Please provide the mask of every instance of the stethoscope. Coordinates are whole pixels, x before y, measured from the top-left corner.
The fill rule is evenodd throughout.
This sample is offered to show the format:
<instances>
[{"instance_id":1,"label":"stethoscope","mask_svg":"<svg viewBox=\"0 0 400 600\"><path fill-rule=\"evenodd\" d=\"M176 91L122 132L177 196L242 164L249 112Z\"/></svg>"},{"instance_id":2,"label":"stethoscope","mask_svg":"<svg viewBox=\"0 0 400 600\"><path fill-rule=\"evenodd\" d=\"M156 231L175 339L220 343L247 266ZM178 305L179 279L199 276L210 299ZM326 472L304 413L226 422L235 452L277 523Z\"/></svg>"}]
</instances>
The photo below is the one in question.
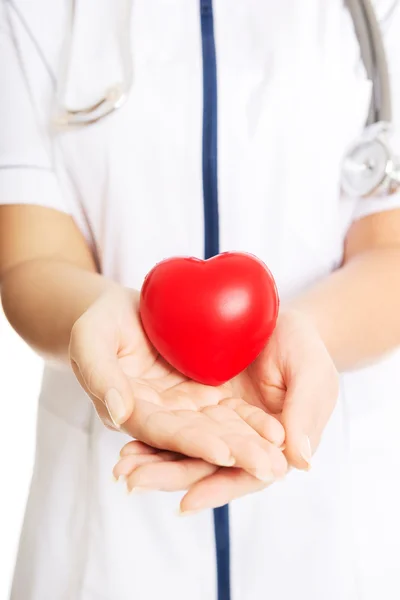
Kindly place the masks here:
<instances>
[{"instance_id":1,"label":"stethoscope","mask_svg":"<svg viewBox=\"0 0 400 600\"><path fill-rule=\"evenodd\" d=\"M367 76L372 83L372 97L368 116L363 134L347 151L342 164L341 185L344 195L352 197L363 198L374 196L389 196L400 189L400 159L392 150L389 141L393 127L390 82L387 61L380 27L370 0L345 0L353 22ZM83 127L97 122L118 109L126 102L133 83L129 37L124 44L126 51L123 55L125 80L109 87L99 101L82 109L73 110L66 108L55 117L56 125L63 127ZM59 106L65 106L64 102L59 102Z\"/></svg>"}]
</instances>

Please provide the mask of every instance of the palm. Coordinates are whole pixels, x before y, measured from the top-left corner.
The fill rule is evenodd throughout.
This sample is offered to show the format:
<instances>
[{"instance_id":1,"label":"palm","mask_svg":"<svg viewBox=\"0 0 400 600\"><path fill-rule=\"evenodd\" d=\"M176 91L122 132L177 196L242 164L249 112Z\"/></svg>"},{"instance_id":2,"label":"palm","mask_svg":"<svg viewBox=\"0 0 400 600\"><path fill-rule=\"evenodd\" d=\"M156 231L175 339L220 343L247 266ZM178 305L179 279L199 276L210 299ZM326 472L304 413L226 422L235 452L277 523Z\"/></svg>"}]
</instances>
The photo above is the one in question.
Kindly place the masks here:
<instances>
[{"instance_id":1,"label":"palm","mask_svg":"<svg viewBox=\"0 0 400 600\"><path fill-rule=\"evenodd\" d=\"M263 411L247 402L241 393L241 388L232 382L219 387L212 387L200 384L188 379L169 366L155 351L147 341L141 340L140 347L119 357L120 367L128 377L135 403L133 413L124 426L125 431L134 437L156 448L177 452L196 458L201 458L211 463L226 466L235 464L253 473L262 475L269 467L265 450L268 444L267 439L282 441L282 429Z\"/></svg>"},{"instance_id":2,"label":"palm","mask_svg":"<svg viewBox=\"0 0 400 600\"><path fill-rule=\"evenodd\" d=\"M231 406L238 404L242 406L249 405L259 408L266 412L271 412L265 402L265 388L267 381L274 388L273 376L278 381L280 374L276 368L273 358L279 348L274 349L278 344L273 339L268 346L268 351L264 351L254 363L242 374L235 379L219 387L213 387L200 384L184 376L168 364L157 352L144 333L135 315L133 320L125 323L123 328L124 334L118 354L118 361L122 370L129 379L131 388L135 398L147 401L167 411L176 411L183 410L199 412L208 407L216 407L222 403ZM252 411L258 418L262 420L262 412ZM234 403L228 401L235 399Z\"/></svg>"},{"instance_id":3,"label":"palm","mask_svg":"<svg viewBox=\"0 0 400 600\"><path fill-rule=\"evenodd\" d=\"M137 293L121 288L114 288L99 299L76 323L71 335L70 358L76 376L90 397L101 419L106 425L115 429L115 423L123 423L123 429L136 440L129 445L128 453L140 451L146 457L147 466L161 466L161 473L145 471L156 488L181 489L219 468L236 465L237 470L221 469L220 474L243 473L261 485L286 471L286 461L278 448L284 441L284 431L280 423L253 401L249 381L241 378L219 387L209 387L187 379L164 362L148 341L141 326L138 309L139 299ZM136 456L136 466L143 460ZM113 409L112 416L109 410L110 402ZM123 412L119 411L123 398Z\"/></svg>"},{"instance_id":4,"label":"palm","mask_svg":"<svg viewBox=\"0 0 400 600\"><path fill-rule=\"evenodd\" d=\"M288 458L297 466L304 469L304 460L298 455L298 451L302 427L307 430L308 423L319 422L321 431L334 405L336 394L336 372L326 350L320 339L304 319L289 314L281 319L267 347L248 369L230 384L231 391L248 409L252 407L274 423L281 421L285 428ZM152 450L133 441L122 450L123 459L116 468L115 473L128 475L128 486L133 487L140 481L146 481L148 486L158 489L190 489L183 501L185 509L198 505L204 507L222 504L238 496L260 489L260 483L240 469L216 469L201 461L179 457L185 464L184 476L175 461L178 457L165 454L154 454Z\"/></svg>"},{"instance_id":5,"label":"palm","mask_svg":"<svg viewBox=\"0 0 400 600\"><path fill-rule=\"evenodd\" d=\"M141 442L131 442L125 450L124 473L117 471L117 475L132 475L132 486L142 485L162 489L177 489L186 488L195 483L186 500L190 506L191 497L206 495L215 496L215 490L225 490L227 485L234 485L238 489L243 485L249 485L255 489L265 486L261 479L269 483L277 476L282 476L286 469L286 462L278 448L284 441L284 430L278 421L270 415L263 401L262 390L250 369L234 380L220 387L205 386L188 379L170 367L156 352L143 336L137 346L119 358L120 366L128 377L135 402L135 409L124 427L125 431ZM229 454L221 461L222 441L235 461L236 469L220 468L213 465L229 466ZM141 427L139 423L146 423L146 427Z\"/></svg>"},{"instance_id":6,"label":"palm","mask_svg":"<svg viewBox=\"0 0 400 600\"><path fill-rule=\"evenodd\" d=\"M284 366L281 357L283 358L282 341L279 329L271 339L268 345L255 361L248 368L242 375L240 380L243 397L250 403L266 412L279 418L282 412L284 406L288 381Z\"/></svg>"}]
</instances>

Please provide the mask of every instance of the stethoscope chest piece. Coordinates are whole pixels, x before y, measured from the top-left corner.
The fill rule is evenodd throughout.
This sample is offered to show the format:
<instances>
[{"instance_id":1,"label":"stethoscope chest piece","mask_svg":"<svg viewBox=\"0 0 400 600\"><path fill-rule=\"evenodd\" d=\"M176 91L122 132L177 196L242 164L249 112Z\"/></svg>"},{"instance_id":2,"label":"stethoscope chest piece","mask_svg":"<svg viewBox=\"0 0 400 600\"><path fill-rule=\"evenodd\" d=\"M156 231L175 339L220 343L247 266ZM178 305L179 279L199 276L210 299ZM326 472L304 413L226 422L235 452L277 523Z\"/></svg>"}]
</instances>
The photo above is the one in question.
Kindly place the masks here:
<instances>
[{"instance_id":1,"label":"stethoscope chest piece","mask_svg":"<svg viewBox=\"0 0 400 600\"><path fill-rule=\"evenodd\" d=\"M391 125L386 123L375 123L365 129L363 136L349 149L343 162L342 171L342 190L345 196L364 198L371 196L388 196L400 190L400 160L394 154L390 146Z\"/></svg>"}]
</instances>

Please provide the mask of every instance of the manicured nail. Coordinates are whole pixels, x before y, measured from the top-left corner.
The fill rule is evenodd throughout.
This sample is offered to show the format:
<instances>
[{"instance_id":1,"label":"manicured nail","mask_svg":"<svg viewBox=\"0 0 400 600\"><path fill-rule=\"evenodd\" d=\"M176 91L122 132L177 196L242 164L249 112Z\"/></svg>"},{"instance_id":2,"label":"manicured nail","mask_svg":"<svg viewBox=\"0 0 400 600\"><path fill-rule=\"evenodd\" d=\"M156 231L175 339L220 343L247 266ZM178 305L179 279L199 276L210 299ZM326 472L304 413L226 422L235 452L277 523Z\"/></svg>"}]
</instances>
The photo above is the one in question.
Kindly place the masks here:
<instances>
[{"instance_id":1,"label":"manicured nail","mask_svg":"<svg viewBox=\"0 0 400 600\"><path fill-rule=\"evenodd\" d=\"M305 436L303 439L302 444L300 448L300 454L304 461L307 463L308 467L306 470L310 470L311 468L312 451L311 446L310 440L308 436Z\"/></svg>"},{"instance_id":2,"label":"manicured nail","mask_svg":"<svg viewBox=\"0 0 400 600\"><path fill-rule=\"evenodd\" d=\"M118 391L114 389L110 389L106 394L104 400L110 416L115 426L119 428L121 424L125 422L126 416L126 411L125 404L121 396Z\"/></svg>"}]
</instances>

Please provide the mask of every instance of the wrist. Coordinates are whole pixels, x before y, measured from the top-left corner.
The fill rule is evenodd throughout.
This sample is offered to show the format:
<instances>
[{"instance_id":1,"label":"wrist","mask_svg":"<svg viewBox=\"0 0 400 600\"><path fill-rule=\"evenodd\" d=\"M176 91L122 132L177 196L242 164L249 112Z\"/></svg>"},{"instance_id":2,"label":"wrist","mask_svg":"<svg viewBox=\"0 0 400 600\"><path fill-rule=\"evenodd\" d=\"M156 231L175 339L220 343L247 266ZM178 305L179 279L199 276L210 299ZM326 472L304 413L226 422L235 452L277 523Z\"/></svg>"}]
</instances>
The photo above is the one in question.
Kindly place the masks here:
<instances>
[{"instance_id":1,"label":"wrist","mask_svg":"<svg viewBox=\"0 0 400 600\"><path fill-rule=\"evenodd\" d=\"M317 324L317 320L311 309L304 303L300 302L293 301L281 307L278 318L277 323L283 320L290 322L294 324L301 322L306 324L314 329L318 329Z\"/></svg>"},{"instance_id":2,"label":"wrist","mask_svg":"<svg viewBox=\"0 0 400 600\"><path fill-rule=\"evenodd\" d=\"M313 304L308 304L306 300L302 299L295 299L282 308L279 314L277 325L284 320L286 330L290 329L306 328L309 336L313 337L317 336L332 357L329 346L330 330L331 324L325 322L321 313L314 310Z\"/></svg>"},{"instance_id":3,"label":"wrist","mask_svg":"<svg viewBox=\"0 0 400 600\"><path fill-rule=\"evenodd\" d=\"M336 302L335 297L334 290L328 290L331 294L325 294L324 286L327 284L323 283L322 285L312 288L300 296L291 300L287 305L286 309L298 314L311 329L315 331L327 350L336 367L340 372L346 370L349 366L347 358L344 361L343 356L347 351L343 352L344 346L341 331L343 324L344 315L340 311L340 300L336 295Z\"/></svg>"}]
</instances>

